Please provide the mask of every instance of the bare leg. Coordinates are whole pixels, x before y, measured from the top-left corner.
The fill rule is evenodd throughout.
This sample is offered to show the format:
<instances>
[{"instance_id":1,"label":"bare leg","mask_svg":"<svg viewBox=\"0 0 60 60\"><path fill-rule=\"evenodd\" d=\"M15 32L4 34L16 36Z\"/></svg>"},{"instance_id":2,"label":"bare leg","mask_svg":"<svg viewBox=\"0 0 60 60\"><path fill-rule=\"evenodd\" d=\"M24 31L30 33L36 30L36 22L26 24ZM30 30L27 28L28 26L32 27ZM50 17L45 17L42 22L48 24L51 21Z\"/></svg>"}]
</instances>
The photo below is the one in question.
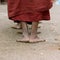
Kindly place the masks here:
<instances>
[{"instance_id":1,"label":"bare leg","mask_svg":"<svg viewBox=\"0 0 60 60\"><path fill-rule=\"evenodd\" d=\"M29 40L28 28L27 23L25 22L21 22L22 26L22 30L23 36L22 38L17 40L19 42L28 42Z\"/></svg>"},{"instance_id":2,"label":"bare leg","mask_svg":"<svg viewBox=\"0 0 60 60\"><path fill-rule=\"evenodd\" d=\"M39 22L32 22L32 28L30 38L29 42L43 42L45 40L40 40L38 36L37 35L38 23Z\"/></svg>"},{"instance_id":3,"label":"bare leg","mask_svg":"<svg viewBox=\"0 0 60 60\"><path fill-rule=\"evenodd\" d=\"M38 25L37 29L38 27L38 30L41 26ZM37 32L37 34L40 34L42 32ZM31 27L28 29L31 30L33 28ZM40 22L37 23L40 24ZM31 25L32 25L32 24L31 23Z\"/></svg>"}]
</instances>

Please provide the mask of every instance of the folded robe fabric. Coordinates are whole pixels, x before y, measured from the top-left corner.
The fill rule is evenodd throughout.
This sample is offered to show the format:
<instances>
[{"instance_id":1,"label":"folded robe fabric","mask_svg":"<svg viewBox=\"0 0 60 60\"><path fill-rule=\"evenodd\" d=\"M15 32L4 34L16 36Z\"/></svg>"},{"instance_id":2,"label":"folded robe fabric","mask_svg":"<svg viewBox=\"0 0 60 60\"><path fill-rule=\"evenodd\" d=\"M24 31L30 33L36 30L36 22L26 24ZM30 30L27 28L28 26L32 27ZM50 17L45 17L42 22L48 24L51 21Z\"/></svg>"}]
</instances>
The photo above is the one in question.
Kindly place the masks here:
<instances>
[{"instance_id":1,"label":"folded robe fabric","mask_svg":"<svg viewBox=\"0 0 60 60\"><path fill-rule=\"evenodd\" d=\"M9 19L16 21L16 20L21 21L25 21L30 22L44 20L50 20L50 17L49 10L52 6L51 0L8 0L8 15Z\"/></svg>"}]
</instances>

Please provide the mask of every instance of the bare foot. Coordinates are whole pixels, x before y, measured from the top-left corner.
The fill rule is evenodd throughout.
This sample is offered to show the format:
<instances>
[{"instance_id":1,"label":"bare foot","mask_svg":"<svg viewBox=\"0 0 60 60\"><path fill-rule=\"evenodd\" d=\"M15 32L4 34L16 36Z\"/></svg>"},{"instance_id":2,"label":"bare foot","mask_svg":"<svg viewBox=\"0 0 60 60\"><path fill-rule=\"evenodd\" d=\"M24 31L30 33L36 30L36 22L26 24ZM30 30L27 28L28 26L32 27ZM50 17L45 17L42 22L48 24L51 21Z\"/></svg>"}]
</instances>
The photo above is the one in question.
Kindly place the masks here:
<instances>
[{"instance_id":1,"label":"bare foot","mask_svg":"<svg viewBox=\"0 0 60 60\"><path fill-rule=\"evenodd\" d=\"M29 42L32 43L43 42L45 42L45 40L38 39L40 38L38 37L34 37L33 39L31 36Z\"/></svg>"},{"instance_id":2,"label":"bare foot","mask_svg":"<svg viewBox=\"0 0 60 60\"><path fill-rule=\"evenodd\" d=\"M29 42L29 37L23 37L18 39L17 38L16 42L25 42L25 43Z\"/></svg>"},{"instance_id":3,"label":"bare foot","mask_svg":"<svg viewBox=\"0 0 60 60\"><path fill-rule=\"evenodd\" d=\"M10 28L17 29L22 29L22 26L21 28L20 23L18 23L14 26Z\"/></svg>"}]
</instances>

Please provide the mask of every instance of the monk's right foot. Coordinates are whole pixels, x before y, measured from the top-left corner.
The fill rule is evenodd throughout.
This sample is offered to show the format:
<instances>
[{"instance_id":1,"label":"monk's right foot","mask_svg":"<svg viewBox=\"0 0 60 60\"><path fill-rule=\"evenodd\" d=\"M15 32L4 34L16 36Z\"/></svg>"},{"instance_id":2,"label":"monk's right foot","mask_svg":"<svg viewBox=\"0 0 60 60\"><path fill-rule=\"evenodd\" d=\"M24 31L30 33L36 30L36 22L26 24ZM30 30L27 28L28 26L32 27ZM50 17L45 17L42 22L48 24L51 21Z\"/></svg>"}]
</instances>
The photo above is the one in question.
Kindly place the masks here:
<instances>
[{"instance_id":1,"label":"monk's right foot","mask_svg":"<svg viewBox=\"0 0 60 60\"><path fill-rule=\"evenodd\" d=\"M16 42L23 42L28 43L29 41L29 37L23 37L18 39L17 38Z\"/></svg>"}]
</instances>

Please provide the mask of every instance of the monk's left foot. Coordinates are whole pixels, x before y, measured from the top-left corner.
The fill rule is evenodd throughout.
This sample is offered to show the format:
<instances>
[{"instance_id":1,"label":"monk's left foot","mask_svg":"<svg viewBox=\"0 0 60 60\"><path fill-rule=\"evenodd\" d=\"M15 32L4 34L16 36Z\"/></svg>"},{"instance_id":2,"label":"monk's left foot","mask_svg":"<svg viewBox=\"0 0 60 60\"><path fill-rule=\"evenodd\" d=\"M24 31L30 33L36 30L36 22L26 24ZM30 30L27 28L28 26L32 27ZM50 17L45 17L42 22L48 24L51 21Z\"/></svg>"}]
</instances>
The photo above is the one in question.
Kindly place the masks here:
<instances>
[{"instance_id":1,"label":"monk's left foot","mask_svg":"<svg viewBox=\"0 0 60 60\"><path fill-rule=\"evenodd\" d=\"M43 42L44 42L46 41L38 38L40 37L31 38L31 36L29 42L32 43Z\"/></svg>"}]
</instances>

